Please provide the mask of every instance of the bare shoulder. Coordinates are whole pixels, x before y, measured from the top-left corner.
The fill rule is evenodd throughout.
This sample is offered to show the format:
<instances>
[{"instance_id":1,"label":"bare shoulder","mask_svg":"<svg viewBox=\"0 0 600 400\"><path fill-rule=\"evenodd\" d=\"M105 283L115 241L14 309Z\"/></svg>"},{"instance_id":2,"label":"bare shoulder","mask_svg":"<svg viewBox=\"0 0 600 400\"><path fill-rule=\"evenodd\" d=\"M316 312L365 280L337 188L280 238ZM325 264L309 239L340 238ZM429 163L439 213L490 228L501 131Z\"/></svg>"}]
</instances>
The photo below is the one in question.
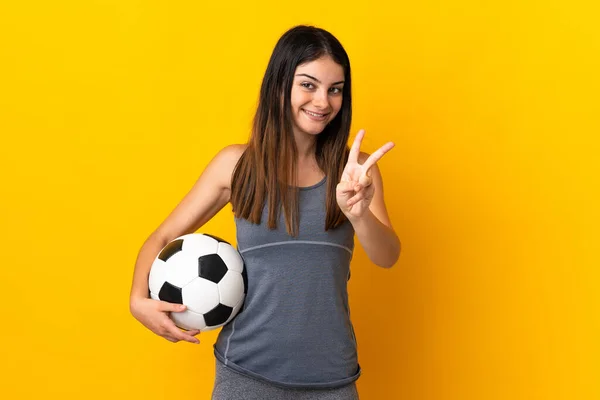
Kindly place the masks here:
<instances>
[{"instance_id":1,"label":"bare shoulder","mask_svg":"<svg viewBox=\"0 0 600 400\"><path fill-rule=\"evenodd\" d=\"M221 155L221 153L226 157L232 160L235 160L235 164L236 163L247 148L249 146L246 144L232 144L223 148L220 152Z\"/></svg>"},{"instance_id":2,"label":"bare shoulder","mask_svg":"<svg viewBox=\"0 0 600 400\"><path fill-rule=\"evenodd\" d=\"M234 144L225 147L218 152L206 166L191 189L165 220L157 229L155 234L167 241L186 233L190 233L199 229L207 222L229 202L231 189L231 177L237 163L247 146Z\"/></svg>"},{"instance_id":3,"label":"bare shoulder","mask_svg":"<svg viewBox=\"0 0 600 400\"><path fill-rule=\"evenodd\" d=\"M221 149L210 163L212 168L219 177L219 180L223 186L229 189L232 175L235 168L240 158L249 145L246 144L232 144Z\"/></svg>"}]
</instances>

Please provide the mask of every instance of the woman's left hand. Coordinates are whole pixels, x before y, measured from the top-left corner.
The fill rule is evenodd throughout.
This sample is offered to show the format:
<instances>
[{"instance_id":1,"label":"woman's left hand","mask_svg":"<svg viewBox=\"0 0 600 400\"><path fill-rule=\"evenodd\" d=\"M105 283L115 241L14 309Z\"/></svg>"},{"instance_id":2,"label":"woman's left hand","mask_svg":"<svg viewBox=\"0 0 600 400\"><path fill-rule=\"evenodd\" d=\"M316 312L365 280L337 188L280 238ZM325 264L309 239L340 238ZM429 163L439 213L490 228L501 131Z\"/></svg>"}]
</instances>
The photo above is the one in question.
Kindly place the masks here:
<instances>
[{"instance_id":1,"label":"woman's left hand","mask_svg":"<svg viewBox=\"0 0 600 400\"><path fill-rule=\"evenodd\" d=\"M372 154L368 158L362 165L358 163L360 148L365 131L360 129L350 150L348 161L343 171L341 179L337 186L336 193L336 199L339 206L349 220L360 218L368 209L374 194L374 189L369 170L386 153L394 147L394 142L387 143Z\"/></svg>"}]
</instances>

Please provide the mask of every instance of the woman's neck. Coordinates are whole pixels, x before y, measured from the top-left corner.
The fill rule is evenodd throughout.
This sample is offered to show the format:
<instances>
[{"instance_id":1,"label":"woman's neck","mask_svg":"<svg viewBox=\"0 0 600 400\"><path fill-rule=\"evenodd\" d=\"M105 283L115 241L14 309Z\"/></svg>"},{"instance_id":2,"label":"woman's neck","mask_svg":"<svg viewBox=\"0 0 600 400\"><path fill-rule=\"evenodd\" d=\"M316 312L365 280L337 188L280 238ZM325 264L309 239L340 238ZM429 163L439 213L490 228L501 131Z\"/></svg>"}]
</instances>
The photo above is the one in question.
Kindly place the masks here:
<instances>
[{"instance_id":1,"label":"woman's neck","mask_svg":"<svg viewBox=\"0 0 600 400\"><path fill-rule=\"evenodd\" d=\"M316 142L316 136L304 134L296 134L295 137L296 146L298 153L298 158L299 162L302 161L315 160Z\"/></svg>"}]
</instances>

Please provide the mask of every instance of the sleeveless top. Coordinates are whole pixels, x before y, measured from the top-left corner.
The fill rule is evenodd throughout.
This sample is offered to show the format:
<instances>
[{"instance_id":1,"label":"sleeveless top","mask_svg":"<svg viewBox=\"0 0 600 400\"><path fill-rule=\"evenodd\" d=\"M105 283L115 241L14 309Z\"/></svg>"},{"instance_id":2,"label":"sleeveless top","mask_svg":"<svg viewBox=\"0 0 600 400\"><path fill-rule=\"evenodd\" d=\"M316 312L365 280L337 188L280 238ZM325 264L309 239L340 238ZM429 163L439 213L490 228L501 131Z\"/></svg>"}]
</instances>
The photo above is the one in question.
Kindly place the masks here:
<instances>
[{"instance_id":1,"label":"sleeveless top","mask_svg":"<svg viewBox=\"0 0 600 400\"><path fill-rule=\"evenodd\" d=\"M226 366L242 374L280 387L299 388L334 388L344 386L358 379L361 373L357 358L357 345L350 317L347 288L347 283L350 278L350 263L354 247L354 231L350 222L346 221L336 229L325 231L325 215L326 177L314 186L299 188L299 235L294 238L287 234L282 211L276 230L270 230L267 225L268 209L266 203L263 209L261 224L257 224L235 217L237 232L237 247L245 263L248 284L244 307L233 320L221 328L214 346L215 358Z\"/></svg>"}]
</instances>

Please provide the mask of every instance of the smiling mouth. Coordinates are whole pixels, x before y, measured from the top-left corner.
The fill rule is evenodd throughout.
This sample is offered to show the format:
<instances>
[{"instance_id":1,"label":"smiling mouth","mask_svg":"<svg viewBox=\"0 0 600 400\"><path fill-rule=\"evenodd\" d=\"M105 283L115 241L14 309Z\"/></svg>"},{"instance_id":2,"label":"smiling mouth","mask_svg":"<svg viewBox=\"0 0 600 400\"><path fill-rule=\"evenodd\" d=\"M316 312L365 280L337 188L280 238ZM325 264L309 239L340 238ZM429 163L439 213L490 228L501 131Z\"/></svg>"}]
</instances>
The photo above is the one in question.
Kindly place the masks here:
<instances>
[{"instance_id":1,"label":"smiling mouth","mask_svg":"<svg viewBox=\"0 0 600 400\"><path fill-rule=\"evenodd\" d=\"M323 119L329 115L329 113L324 114L318 113L317 113L303 109L301 110L305 112L305 114L306 114L313 119Z\"/></svg>"}]
</instances>

